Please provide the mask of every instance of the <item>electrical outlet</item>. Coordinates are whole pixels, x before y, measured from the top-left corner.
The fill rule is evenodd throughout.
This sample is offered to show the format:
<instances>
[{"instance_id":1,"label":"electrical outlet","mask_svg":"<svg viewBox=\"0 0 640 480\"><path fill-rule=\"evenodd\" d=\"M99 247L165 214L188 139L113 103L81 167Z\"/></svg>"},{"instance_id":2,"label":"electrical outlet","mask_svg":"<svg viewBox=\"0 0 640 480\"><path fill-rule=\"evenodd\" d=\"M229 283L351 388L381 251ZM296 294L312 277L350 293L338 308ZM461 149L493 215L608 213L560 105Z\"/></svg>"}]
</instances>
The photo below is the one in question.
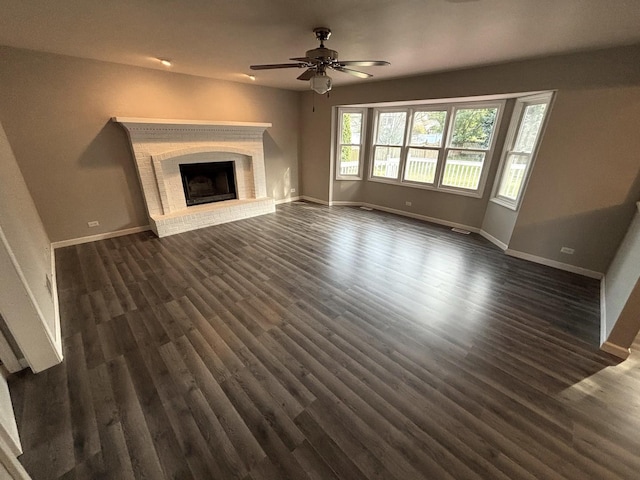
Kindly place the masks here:
<instances>
[{"instance_id":1,"label":"electrical outlet","mask_svg":"<svg viewBox=\"0 0 640 480\"><path fill-rule=\"evenodd\" d=\"M562 247L560 251L562 252L560 253L570 254L574 254L575 250L573 248L567 247Z\"/></svg>"},{"instance_id":2,"label":"electrical outlet","mask_svg":"<svg viewBox=\"0 0 640 480\"><path fill-rule=\"evenodd\" d=\"M291 193L295 193L296 192L296 188L292 188L290 189Z\"/></svg>"},{"instance_id":3,"label":"electrical outlet","mask_svg":"<svg viewBox=\"0 0 640 480\"><path fill-rule=\"evenodd\" d=\"M410 201L406 201L405 204L407 206L412 206L412 202Z\"/></svg>"},{"instance_id":4,"label":"electrical outlet","mask_svg":"<svg viewBox=\"0 0 640 480\"><path fill-rule=\"evenodd\" d=\"M91 228L99 226L99 221L89 221L87 226Z\"/></svg>"}]
</instances>

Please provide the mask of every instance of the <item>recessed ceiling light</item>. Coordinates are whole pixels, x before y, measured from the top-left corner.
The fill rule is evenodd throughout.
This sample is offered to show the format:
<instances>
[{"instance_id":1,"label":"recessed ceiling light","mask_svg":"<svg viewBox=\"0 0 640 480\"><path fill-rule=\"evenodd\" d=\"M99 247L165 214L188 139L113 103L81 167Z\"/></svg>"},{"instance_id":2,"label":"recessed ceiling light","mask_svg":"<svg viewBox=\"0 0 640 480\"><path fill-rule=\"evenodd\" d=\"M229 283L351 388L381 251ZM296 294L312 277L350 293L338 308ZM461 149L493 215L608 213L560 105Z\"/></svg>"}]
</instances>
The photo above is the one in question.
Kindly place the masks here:
<instances>
[{"instance_id":1,"label":"recessed ceiling light","mask_svg":"<svg viewBox=\"0 0 640 480\"><path fill-rule=\"evenodd\" d=\"M170 60L164 59L158 59L162 65L167 66L165 67L170 67L172 64Z\"/></svg>"}]
</instances>

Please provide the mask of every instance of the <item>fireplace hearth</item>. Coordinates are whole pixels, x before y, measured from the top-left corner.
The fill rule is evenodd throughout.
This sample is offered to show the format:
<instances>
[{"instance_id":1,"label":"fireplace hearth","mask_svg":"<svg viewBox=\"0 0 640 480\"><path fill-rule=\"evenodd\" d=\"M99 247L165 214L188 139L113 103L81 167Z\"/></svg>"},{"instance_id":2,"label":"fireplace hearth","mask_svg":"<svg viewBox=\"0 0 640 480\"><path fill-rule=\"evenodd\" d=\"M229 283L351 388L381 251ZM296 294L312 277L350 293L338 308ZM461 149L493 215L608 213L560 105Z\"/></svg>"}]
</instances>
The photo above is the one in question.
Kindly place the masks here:
<instances>
[{"instance_id":1,"label":"fireplace hearth","mask_svg":"<svg viewBox=\"0 0 640 480\"><path fill-rule=\"evenodd\" d=\"M234 162L230 161L220 162L181 164L179 166L187 206L237 199L234 166Z\"/></svg>"}]
</instances>

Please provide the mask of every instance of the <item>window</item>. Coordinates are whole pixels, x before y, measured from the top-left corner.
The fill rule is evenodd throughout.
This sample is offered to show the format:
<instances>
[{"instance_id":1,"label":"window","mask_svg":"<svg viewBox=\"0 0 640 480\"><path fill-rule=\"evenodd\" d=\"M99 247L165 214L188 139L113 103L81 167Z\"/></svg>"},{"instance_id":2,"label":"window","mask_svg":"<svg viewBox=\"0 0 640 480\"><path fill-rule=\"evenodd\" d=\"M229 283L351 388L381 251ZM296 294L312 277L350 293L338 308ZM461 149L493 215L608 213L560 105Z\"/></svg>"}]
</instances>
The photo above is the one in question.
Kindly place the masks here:
<instances>
[{"instance_id":1,"label":"window","mask_svg":"<svg viewBox=\"0 0 640 480\"><path fill-rule=\"evenodd\" d=\"M517 100L499 168L492 201L512 209L516 210L519 206L540 139L545 119L548 112L552 94L546 94L521 98Z\"/></svg>"},{"instance_id":2,"label":"window","mask_svg":"<svg viewBox=\"0 0 640 480\"><path fill-rule=\"evenodd\" d=\"M487 168L495 140L495 133L503 102L489 104L437 105L390 109L376 109L374 142L372 146L370 179L390 183L397 183L458 193L474 196L481 196L486 178Z\"/></svg>"},{"instance_id":3,"label":"window","mask_svg":"<svg viewBox=\"0 0 640 480\"><path fill-rule=\"evenodd\" d=\"M377 125L373 150L373 163L372 176L381 178L392 179L397 179L399 174L400 160L405 136L407 111L379 111L377 118Z\"/></svg>"},{"instance_id":4,"label":"window","mask_svg":"<svg viewBox=\"0 0 640 480\"><path fill-rule=\"evenodd\" d=\"M454 118L449 141L444 168L444 173L441 184L445 186L477 191L479 188L487 153L490 148L495 127L498 110L497 105L492 107L470 108L455 108Z\"/></svg>"},{"instance_id":5,"label":"window","mask_svg":"<svg viewBox=\"0 0 640 480\"><path fill-rule=\"evenodd\" d=\"M362 108L338 108L339 122L337 149L337 153L336 157L337 161L336 178L356 180L362 178L362 162L364 133L366 130L366 109Z\"/></svg>"},{"instance_id":6,"label":"window","mask_svg":"<svg viewBox=\"0 0 640 480\"><path fill-rule=\"evenodd\" d=\"M446 126L447 114L446 110L423 111L419 110L413 113L407 158L404 175L404 180L434 185L436 177L436 170L440 149L442 145Z\"/></svg>"}]
</instances>

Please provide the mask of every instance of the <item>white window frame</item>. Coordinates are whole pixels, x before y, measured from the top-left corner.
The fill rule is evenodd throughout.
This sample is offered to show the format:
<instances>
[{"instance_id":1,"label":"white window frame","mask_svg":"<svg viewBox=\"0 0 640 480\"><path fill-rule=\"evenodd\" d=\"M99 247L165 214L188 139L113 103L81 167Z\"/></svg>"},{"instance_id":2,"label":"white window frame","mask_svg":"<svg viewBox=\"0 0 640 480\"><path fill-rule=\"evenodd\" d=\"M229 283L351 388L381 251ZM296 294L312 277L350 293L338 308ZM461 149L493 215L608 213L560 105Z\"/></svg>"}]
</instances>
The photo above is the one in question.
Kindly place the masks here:
<instances>
[{"instance_id":1,"label":"white window frame","mask_svg":"<svg viewBox=\"0 0 640 480\"><path fill-rule=\"evenodd\" d=\"M337 124L338 128L336 134L335 167L335 176L336 180L363 180L363 169L364 152L366 144L367 126L367 108L353 107L337 107ZM344 144L341 142L342 138L342 125L343 113L359 113L362 115L360 140L360 144ZM341 175L340 171L341 159L341 148L344 146L359 146L358 171L356 175Z\"/></svg>"},{"instance_id":2,"label":"white window frame","mask_svg":"<svg viewBox=\"0 0 640 480\"><path fill-rule=\"evenodd\" d=\"M530 176L548 120L554 95L554 92L547 92L543 93L519 98L516 101L509 128L502 152L499 166L496 175L490 201L515 211L519 210L521 203L529 181ZM540 129L536 138L534 146L531 153L521 152L515 152L513 149L520 129L524 114L525 108L530 105L540 104L544 103L547 105ZM529 157L525 169L521 186L517 196L515 200L498 194L504 176L508 158L512 153Z\"/></svg>"},{"instance_id":3,"label":"white window frame","mask_svg":"<svg viewBox=\"0 0 640 480\"><path fill-rule=\"evenodd\" d=\"M374 108L374 120L372 136L370 143L368 180L378 181L384 183L390 183L397 184L401 182L403 175L403 169L406 147L410 109L402 107L383 107L379 108ZM377 144L378 126L380 113L393 113L395 112L404 112L406 116L405 119L405 125L402 142L398 145L382 144ZM398 176L396 179L385 177L373 176L374 167L375 149L379 147L400 148L400 160L398 168Z\"/></svg>"},{"instance_id":4,"label":"white window frame","mask_svg":"<svg viewBox=\"0 0 640 480\"><path fill-rule=\"evenodd\" d=\"M368 181L392 184L437 191L478 198L483 196L491 164L493 160L497 136L499 131L505 104L505 100L490 101L443 103L424 105L411 105L404 107L388 107L374 108L373 133L370 143ZM409 148L415 148L410 145L410 134L412 126L414 113L418 111L443 111L447 112L442 144L440 147L425 147L425 149L438 150L438 156L434 184L405 180L405 171ZM478 109L496 107L498 110L488 150L455 148L449 145L453 129L453 120L457 109ZM443 185L446 156L450 150L475 151L486 153L477 189L473 190L457 187ZM406 112L404 137L402 145L376 145L379 114L385 112L401 112ZM373 176L375 150L375 146L384 146L397 147L401 148L398 179Z\"/></svg>"},{"instance_id":5,"label":"white window frame","mask_svg":"<svg viewBox=\"0 0 640 480\"><path fill-rule=\"evenodd\" d=\"M451 106L442 104L431 104L433 105L415 106L411 107L409 115L406 144L406 151L402 158L402 172L401 179L403 184L408 186L438 190L443 166L443 155L448 137L449 126L451 118ZM410 144L411 138L410 138L413 127L414 115L417 112L431 112L433 111L445 111L446 114L441 145L437 147L429 146L415 146ZM406 167L409 150L411 148L423 150L434 150L438 151L435 175L433 183L419 182L405 179Z\"/></svg>"},{"instance_id":6,"label":"white window frame","mask_svg":"<svg viewBox=\"0 0 640 480\"><path fill-rule=\"evenodd\" d=\"M505 101L495 101L493 102L484 102L456 103L451 106L450 118L440 171L438 179L438 190L479 198L483 196L491 164L493 159L497 136L500 128L503 110L504 112ZM454 125L455 115L457 110L470 109L495 108L497 108L496 118L487 150L481 149L474 149L454 147L450 146ZM475 152L480 152L485 154L485 160L483 164L477 189L473 190L460 187L442 185L448 152L452 150L456 151Z\"/></svg>"}]
</instances>

